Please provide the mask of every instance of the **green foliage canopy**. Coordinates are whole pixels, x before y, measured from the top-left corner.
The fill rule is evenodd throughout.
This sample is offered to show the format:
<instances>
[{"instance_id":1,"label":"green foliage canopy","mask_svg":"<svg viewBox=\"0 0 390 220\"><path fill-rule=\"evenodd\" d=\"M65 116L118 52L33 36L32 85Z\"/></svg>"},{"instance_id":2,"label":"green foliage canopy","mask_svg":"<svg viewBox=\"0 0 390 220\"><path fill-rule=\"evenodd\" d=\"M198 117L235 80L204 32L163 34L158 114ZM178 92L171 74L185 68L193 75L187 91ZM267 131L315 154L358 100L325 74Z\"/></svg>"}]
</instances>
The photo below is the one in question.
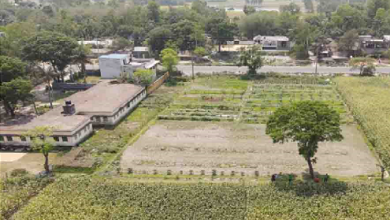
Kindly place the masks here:
<instances>
[{"instance_id":1,"label":"green foliage canopy","mask_svg":"<svg viewBox=\"0 0 390 220\"><path fill-rule=\"evenodd\" d=\"M302 155L308 164L311 177L314 178L314 173L312 163L316 163L316 158L312 159L317 151L319 142L332 141L340 141L344 138L341 133L340 122L340 115L326 104L319 101L304 101L295 103L290 106L283 106L276 110L267 123L266 134L270 135L274 143L282 143L290 141L294 141L297 142L299 150L299 154Z\"/></svg>"}]
</instances>

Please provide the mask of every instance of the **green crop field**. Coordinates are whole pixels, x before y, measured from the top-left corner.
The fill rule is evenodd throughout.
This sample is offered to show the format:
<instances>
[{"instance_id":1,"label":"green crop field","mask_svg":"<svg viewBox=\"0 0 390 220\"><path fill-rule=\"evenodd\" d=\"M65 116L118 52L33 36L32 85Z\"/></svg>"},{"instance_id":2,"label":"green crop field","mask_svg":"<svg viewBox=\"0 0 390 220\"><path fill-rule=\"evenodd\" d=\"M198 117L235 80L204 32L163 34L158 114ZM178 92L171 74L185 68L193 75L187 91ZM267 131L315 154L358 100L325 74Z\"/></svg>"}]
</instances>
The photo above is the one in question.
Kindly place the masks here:
<instances>
[{"instance_id":1,"label":"green crop field","mask_svg":"<svg viewBox=\"0 0 390 220\"><path fill-rule=\"evenodd\" d=\"M258 123L265 124L268 118L278 107L290 104L297 101L312 100L322 101L328 104L340 114L344 123L349 123L353 120L348 113L340 96L333 85L324 78L310 77L271 77L259 80L242 80L238 77L228 77L224 76L212 77L208 76L198 78L187 88L183 94L176 98L170 108L159 115L159 119L166 120L218 121L240 121L248 123Z\"/></svg>"},{"instance_id":2,"label":"green crop field","mask_svg":"<svg viewBox=\"0 0 390 220\"><path fill-rule=\"evenodd\" d=\"M33 177L23 176L25 177L20 177L12 178L7 180L3 179L0 179L0 219L7 219L22 206L32 197L35 195L48 184L52 181L49 179L37 179Z\"/></svg>"},{"instance_id":3,"label":"green crop field","mask_svg":"<svg viewBox=\"0 0 390 220\"><path fill-rule=\"evenodd\" d=\"M105 178L76 177L59 180L45 188L39 195L31 200L26 206L13 216L14 220L67 219L188 219L222 219L226 220L255 219L373 219L377 220L386 219L390 216L390 187L383 184L371 182L354 183L334 182L326 184L305 183L301 182L290 185L284 182L273 184L249 185L242 184L170 183L136 183L124 178L109 179Z\"/></svg>"},{"instance_id":4,"label":"green crop field","mask_svg":"<svg viewBox=\"0 0 390 220\"><path fill-rule=\"evenodd\" d=\"M385 165L390 168L390 77L359 78L353 78L349 77L347 78L337 78L336 81L338 89L349 106L355 118L360 124L366 135L370 143L374 146L375 150Z\"/></svg>"}]
</instances>

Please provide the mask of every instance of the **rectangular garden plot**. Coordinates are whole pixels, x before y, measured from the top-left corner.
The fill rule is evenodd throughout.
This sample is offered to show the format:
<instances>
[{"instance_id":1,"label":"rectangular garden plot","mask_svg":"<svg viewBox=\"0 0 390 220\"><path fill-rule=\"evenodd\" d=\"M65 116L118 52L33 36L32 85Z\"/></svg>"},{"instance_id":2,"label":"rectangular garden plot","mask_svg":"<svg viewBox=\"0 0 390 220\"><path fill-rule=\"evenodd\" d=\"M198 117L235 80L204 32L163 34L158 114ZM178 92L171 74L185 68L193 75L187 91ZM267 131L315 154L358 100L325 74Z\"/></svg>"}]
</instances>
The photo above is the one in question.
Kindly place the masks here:
<instances>
[{"instance_id":1,"label":"rectangular garden plot","mask_svg":"<svg viewBox=\"0 0 390 220\"><path fill-rule=\"evenodd\" d=\"M313 101L321 101L327 103L335 110L340 113L343 124L354 120L347 114L345 106L340 96L332 85L320 84L320 81L314 80L315 79L309 80L298 81L294 78L289 79L269 80L256 81L250 89L249 89L247 98L245 100L241 121L249 123L265 123L270 115L278 108L282 106L291 104L295 102L312 100Z\"/></svg>"},{"instance_id":2,"label":"rectangular garden plot","mask_svg":"<svg viewBox=\"0 0 390 220\"><path fill-rule=\"evenodd\" d=\"M170 108L159 115L159 120L181 120L204 121L231 121L238 120L242 104L242 99L244 94L247 90L248 82L240 80L235 77L230 78L228 77L200 77L186 89L184 93L180 94L171 105Z\"/></svg>"}]
</instances>

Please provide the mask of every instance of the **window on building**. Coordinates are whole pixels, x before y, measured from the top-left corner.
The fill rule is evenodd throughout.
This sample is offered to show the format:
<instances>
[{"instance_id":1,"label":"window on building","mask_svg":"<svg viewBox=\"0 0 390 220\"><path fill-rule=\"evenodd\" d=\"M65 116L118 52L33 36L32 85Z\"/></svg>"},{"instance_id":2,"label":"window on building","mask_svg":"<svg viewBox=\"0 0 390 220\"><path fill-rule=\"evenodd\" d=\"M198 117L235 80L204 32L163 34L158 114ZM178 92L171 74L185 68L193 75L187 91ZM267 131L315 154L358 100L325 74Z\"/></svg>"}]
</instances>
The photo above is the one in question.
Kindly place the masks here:
<instances>
[{"instance_id":1,"label":"window on building","mask_svg":"<svg viewBox=\"0 0 390 220\"><path fill-rule=\"evenodd\" d=\"M131 104L131 102L127 103L127 108L130 108Z\"/></svg>"},{"instance_id":2,"label":"window on building","mask_svg":"<svg viewBox=\"0 0 390 220\"><path fill-rule=\"evenodd\" d=\"M108 122L108 117L106 116L104 116L103 119L104 122Z\"/></svg>"},{"instance_id":3,"label":"window on building","mask_svg":"<svg viewBox=\"0 0 390 220\"><path fill-rule=\"evenodd\" d=\"M55 142L59 142L60 141L59 138L60 137L54 136L53 138Z\"/></svg>"},{"instance_id":4,"label":"window on building","mask_svg":"<svg viewBox=\"0 0 390 220\"><path fill-rule=\"evenodd\" d=\"M287 47L287 43L288 42L284 41L282 43L281 41L281 45L283 48Z\"/></svg>"},{"instance_id":5,"label":"window on building","mask_svg":"<svg viewBox=\"0 0 390 220\"><path fill-rule=\"evenodd\" d=\"M26 137L22 136L20 136L20 138L22 142L26 142L27 141Z\"/></svg>"},{"instance_id":6,"label":"window on building","mask_svg":"<svg viewBox=\"0 0 390 220\"><path fill-rule=\"evenodd\" d=\"M13 137L11 136L6 136L8 142L9 141L13 141Z\"/></svg>"},{"instance_id":7,"label":"window on building","mask_svg":"<svg viewBox=\"0 0 390 220\"><path fill-rule=\"evenodd\" d=\"M4 137L2 136L0 136L0 141L4 141Z\"/></svg>"},{"instance_id":8,"label":"window on building","mask_svg":"<svg viewBox=\"0 0 390 220\"><path fill-rule=\"evenodd\" d=\"M100 117L96 117L96 121L99 122L100 122Z\"/></svg>"},{"instance_id":9,"label":"window on building","mask_svg":"<svg viewBox=\"0 0 390 220\"><path fill-rule=\"evenodd\" d=\"M62 138L63 143L64 142L68 142L68 137L64 136Z\"/></svg>"}]
</instances>

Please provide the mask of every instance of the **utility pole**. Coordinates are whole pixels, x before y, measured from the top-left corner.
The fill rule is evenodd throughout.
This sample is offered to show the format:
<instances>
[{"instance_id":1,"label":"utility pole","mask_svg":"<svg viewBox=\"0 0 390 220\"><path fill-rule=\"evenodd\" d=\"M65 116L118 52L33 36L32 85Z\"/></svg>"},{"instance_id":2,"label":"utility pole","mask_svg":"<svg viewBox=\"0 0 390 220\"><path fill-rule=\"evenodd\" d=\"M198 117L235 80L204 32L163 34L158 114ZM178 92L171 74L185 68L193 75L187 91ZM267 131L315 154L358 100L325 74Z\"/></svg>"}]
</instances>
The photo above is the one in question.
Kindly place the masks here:
<instances>
[{"instance_id":1,"label":"utility pole","mask_svg":"<svg viewBox=\"0 0 390 220\"><path fill-rule=\"evenodd\" d=\"M193 55L193 51L192 50L191 56L192 70L192 76L193 82L195 80L194 69L194 61L193 57L194 59Z\"/></svg>"},{"instance_id":2,"label":"utility pole","mask_svg":"<svg viewBox=\"0 0 390 220\"><path fill-rule=\"evenodd\" d=\"M316 76L318 73L318 65L319 57L318 59L319 53L320 46L319 48L318 46L317 50L316 59L315 74Z\"/></svg>"}]
</instances>

